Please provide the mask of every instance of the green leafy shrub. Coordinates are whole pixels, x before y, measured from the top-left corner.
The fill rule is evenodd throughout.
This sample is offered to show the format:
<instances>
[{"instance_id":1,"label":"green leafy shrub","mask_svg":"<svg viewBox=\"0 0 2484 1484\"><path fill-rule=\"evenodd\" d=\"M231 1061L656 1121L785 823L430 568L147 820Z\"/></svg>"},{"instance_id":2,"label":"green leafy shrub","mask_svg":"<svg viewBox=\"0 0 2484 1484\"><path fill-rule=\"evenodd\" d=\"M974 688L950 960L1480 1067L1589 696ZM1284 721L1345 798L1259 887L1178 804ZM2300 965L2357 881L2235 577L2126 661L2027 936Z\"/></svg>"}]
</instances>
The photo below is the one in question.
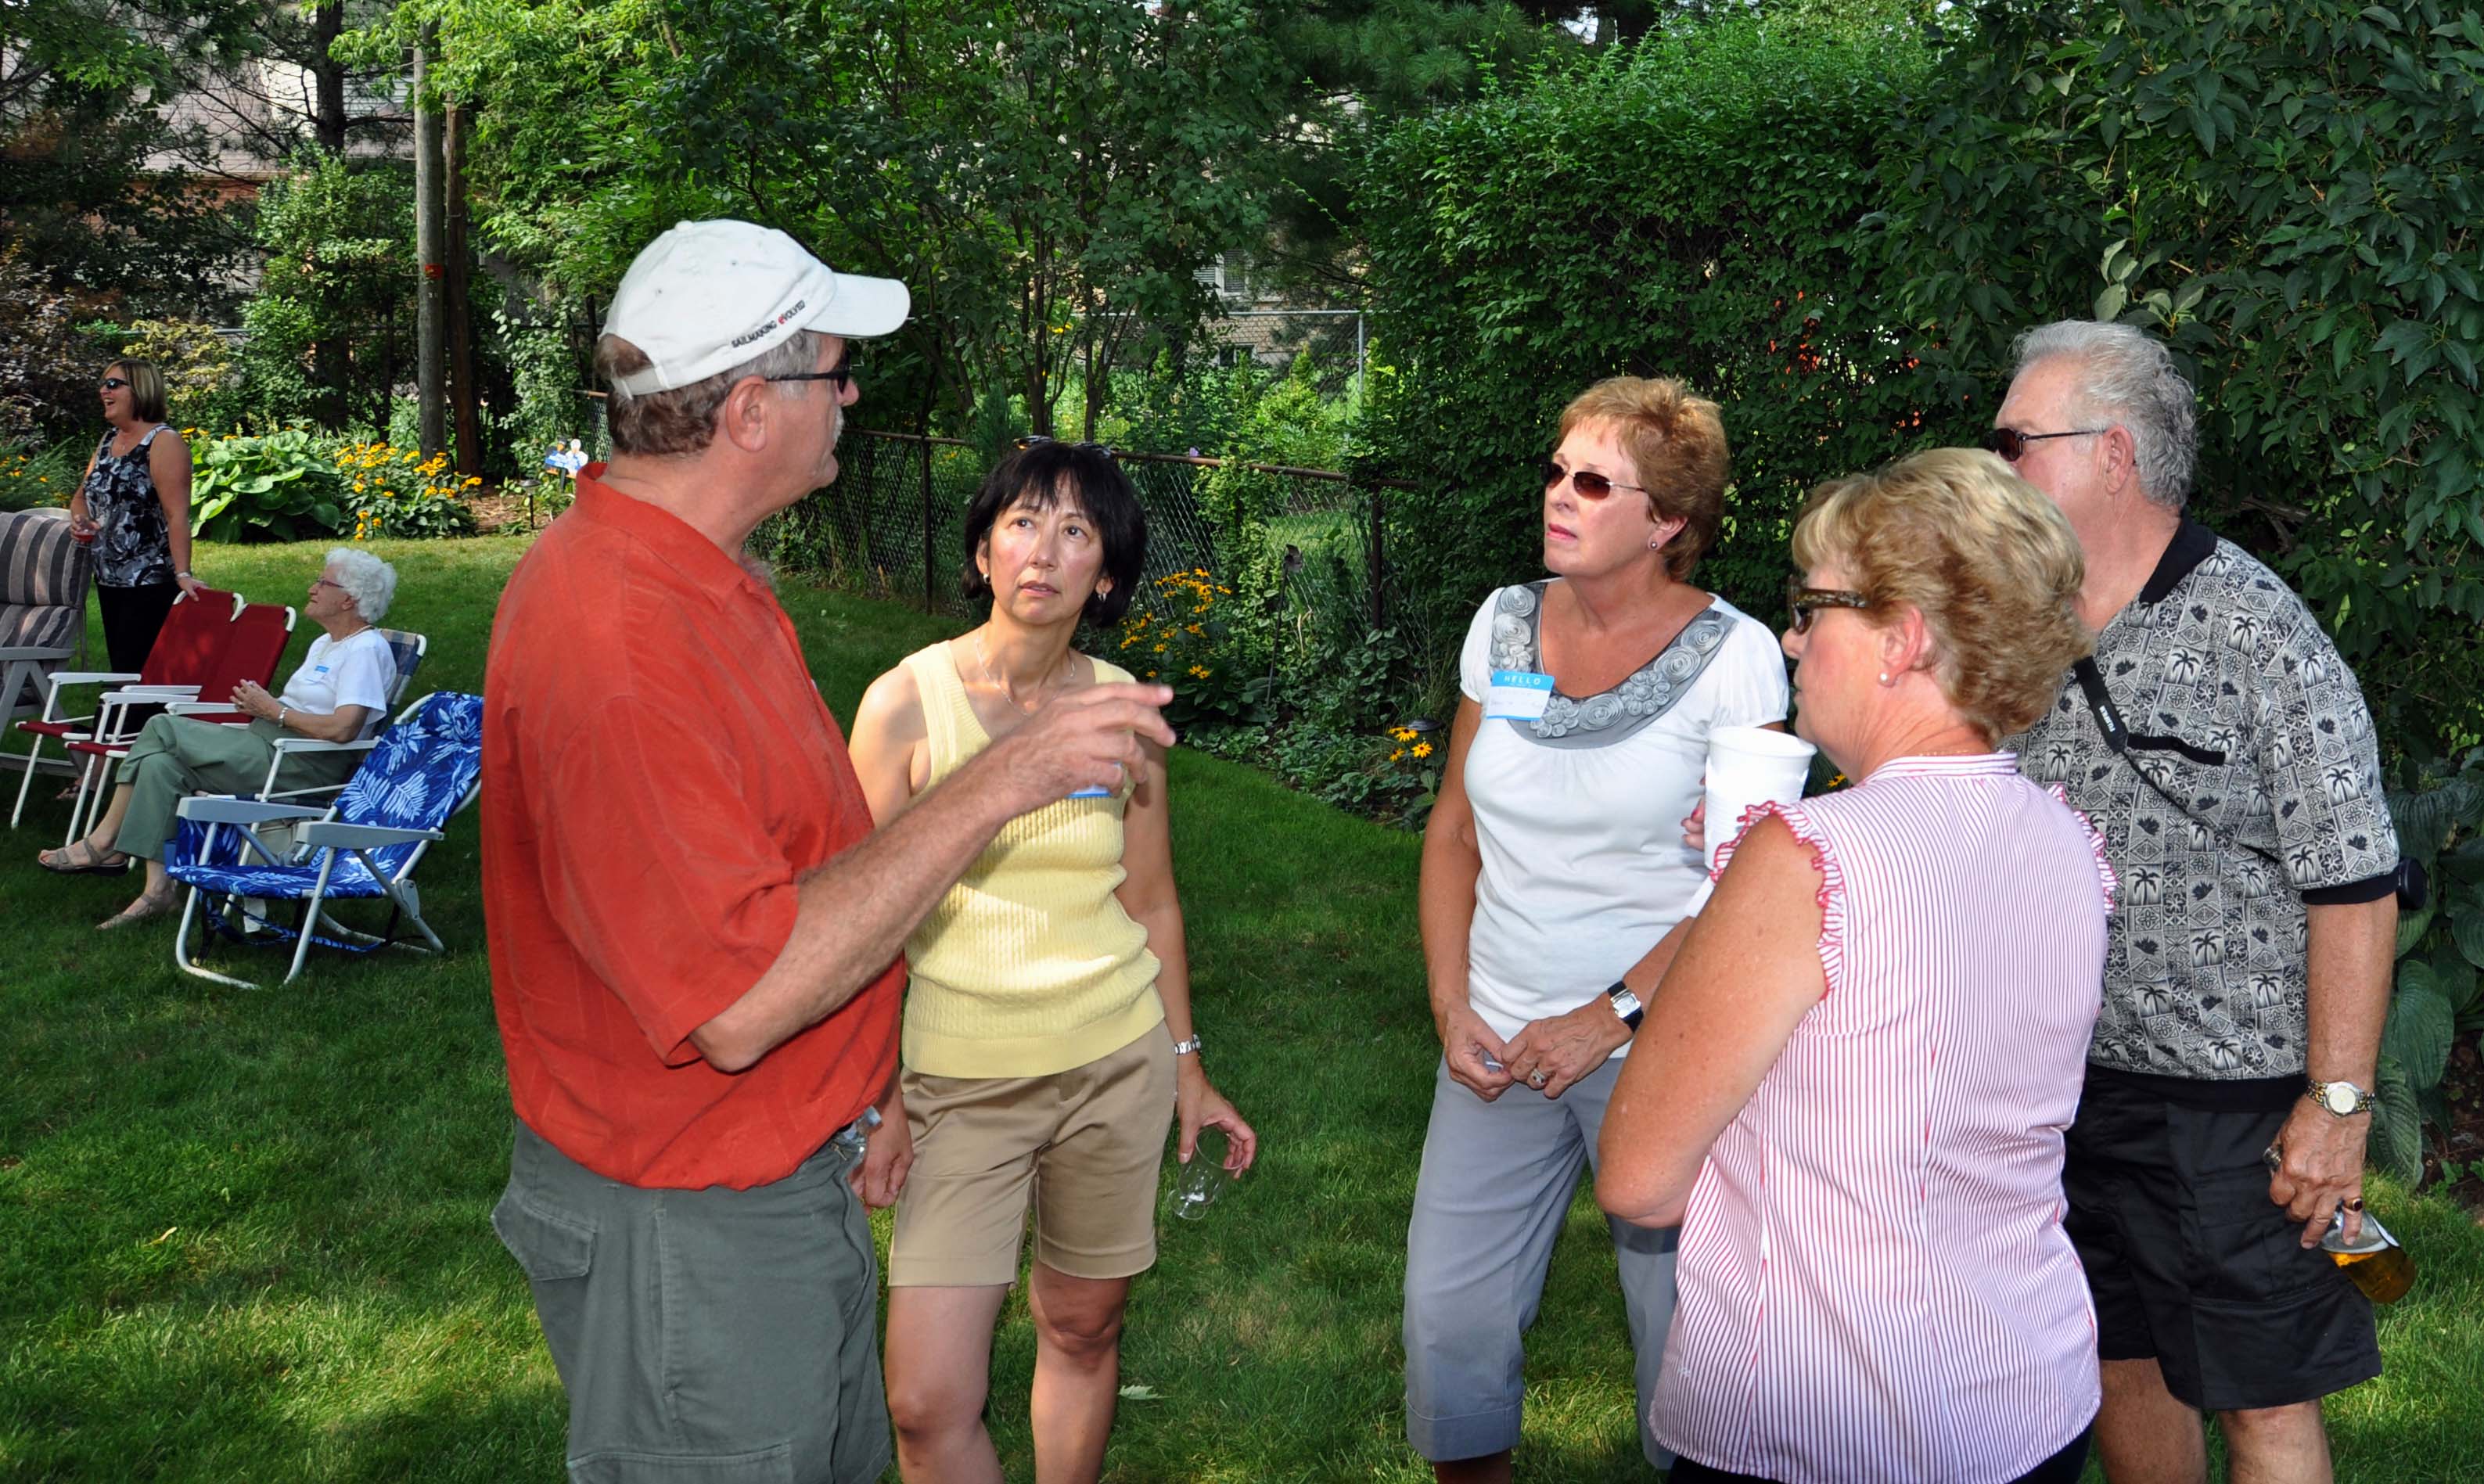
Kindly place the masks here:
<instances>
[{"instance_id":1,"label":"green leafy shrub","mask_svg":"<svg viewBox=\"0 0 2484 1484\"><path fill-rule=\"evenodd\" d=\"M235 425L242 410L236 357L213 326L200 321L141 319L130 324L119 354L153 362L166 379L168 420L194 433L201 428Z\"/></svg>"},{"instance_id":2,"label":"green leafy shrub","mask_svg":"<svg viewBox=\"0 0 2484 1484\"><path fill-rule=\"evenodd\" d=\"M1165 711L1174 728L1252 726L1261 718L1268 699L1270 677L1252 658L1252 647L1235 627L1235 590L1212 579L1203 568L1169 575L1153 582L1153 604L1135 607L1105 639L1099 652L1142 680L1158 681L1174 688L1174 698Z\"/></svg>"},{"instance_id":3,"label":"green leafy shrub","mask_svg":"<svg viewBox=\"0 0 2484 1484\"><path fill-rule=\"evenodd\" d=\"M2334 628L2392 744L2428 755L2484 736L2484 486L2477 357L2484 354L2484 264L2475 229L2484 158L2484 22L2474 10L2428 1L2308 0L2286 5L2116 3L1989 5L1963 12L1889 196L1892 327L1923 350L1938 405L1988 407L2003 383L2007 341L2025 325L2065 314L2120 318L2167 337L2200 388L2200 458L2194 501L2204 519L2270 561Z\"/></svg>"},{"instance_id":4,"label":"green leafy shrub","mask_svg":"<svg viewBox=\"0 0 2484 1484\"><path fill-rule=\"evenodd\" d=\"M414 260L412 192L406 172L393 164L367 164L322 156L267 184L258 199L257 239L266 256L258 291L243 311L250 337L241 355L247 404L253 416L274 425L306 418L336 430L359 419L385 427L399 380L412 378L416 346L414 310L418 277Z\"/></svg>"},{"instance_id":5,"label":"green leafy shrub","mask_svg":"<svg viewBox=\"0 0 2484 1484\"><path fill-rule=\"evenodd\" d=\"M2449 1112L2442 1087L2454 1040L2484 1029L2484 989L2477 973L2484 965L2484 748L2476 748L2454 765L2402 766L2408 787L2389 796L2403 856L2425 867L2431 891L2423 908L2400 914L2394 991L2383 1036L2370 1159L2412 1188L2422 1179L2424 1125L2446 1126Z\"/></svg>"},{"instance_id":6,"label":"green leafy shrub","mask_svg":"<svg viewBox=\"0 0 2484 1484\"><path fill-rule=\"evenodd\" d=\"M451 472L446 452L423 458L418 449L401 446L383 439L346 443L333 453L334 465L349 485L342 499L352 539L442 537L472 534L477 527L473 513L460 497L482 482L477 476L461 479Z\"/></svg>"},{"instance_id":7,"label":"green leafy shrub","mask_svg":"<svg viewBox=\"0 0 2484 1484\"><path fill-rule=\"evenodd\" d=\"M1382 135L1361 174L1360 206L1370 230L1370 284L1395 375L1375 389L1368 466L1419 482L1421 498L1391 501L1387 550L1430 643L1434 692L1445 697L1452 647L1487 590L1541 572L1537 460L1552 446L1560 407L1593 381L1615 374L1675 375L1723 405L1736 472L1726 528L1695 578L1753 612L1771 612L1786 570L1790 516L1819 478L1885 462L1922 426L1907 352L1891 329L1879 238L1870 226L1887 162L1915 150L1905 105L1931 58L1920 42L1879 26L1782 28L1738 19L1611 49L1601 61L1492 88L1474 102L1407 121Z\"/></svg>"},{"instance_id":8,"label":"green leafy shrub","mask_svg":"<svg viewBox=\"0 0 2484 1484\"><path fill-rule=\"evenodd\" d=\"M312 539L342 530L347 485L330 446L305 428L293 427L263 434L225 434L193 445L192 536L223 541Z\"/></svg>"},{"instance_id":9,"label":"green leafy shrub","mask_svg":"<svg viewBox=\"0 0 2484 1484\"><path fill-rule=\"evenodd\" d=\"M34 443L13 445L0 441L0 512L53 506L65 506L76 487L92 445L83 453L73 439L45 444Z\"/></svg>"}]
</instances>

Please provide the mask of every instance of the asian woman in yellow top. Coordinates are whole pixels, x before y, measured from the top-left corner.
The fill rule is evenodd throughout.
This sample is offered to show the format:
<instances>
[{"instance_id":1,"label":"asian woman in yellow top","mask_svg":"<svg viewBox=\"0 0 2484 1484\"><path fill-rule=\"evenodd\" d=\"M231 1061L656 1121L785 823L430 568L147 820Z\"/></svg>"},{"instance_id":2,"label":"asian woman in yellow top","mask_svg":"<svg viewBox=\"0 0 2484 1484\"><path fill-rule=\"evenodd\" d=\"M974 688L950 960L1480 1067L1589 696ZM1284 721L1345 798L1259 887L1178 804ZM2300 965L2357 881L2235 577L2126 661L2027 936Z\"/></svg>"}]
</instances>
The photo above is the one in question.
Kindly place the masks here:
<instances>
[{"instance_id":1,"label":"asian woman in yellow top","mask_svg":"<svg viewBox=\"0 0 2484 1484\"><path fill-rule=\"evenodd\" d=\"M911 936L899 1086L860 1173L867 1200L896 1199L884 1374L902 1472L908 1481L999 1481L1003 1474L984 1419L994 1326L1012 1280L1030 1205L1035 1228L1028 1299L1038 1340L1031 1415L1039 1484L1098 1479L1118 1391L1119 1339L1131 1277L1153 1264L1157 1178L1167 1128L1178 1119L1178 1156L1187 1163L1202 1127L1227 1133L1228 1171L1251 1165L1256 1135L1204 1074L1191 1011L1183 922L1173 873L1163 751L1148 742L1147 764L1114 795L1066 798L1012 822ZM1032 439L988 475L967 512L967 595L992 598L986 623L913 655L873 683L856 714L851 754L879 824L1047 702L1087 686L1133 677L1071 647L1081 620L1108 628L1125 612L1140 581L1147 526L1133 489L1105 448Z\"/></svg>"}]
</instances>

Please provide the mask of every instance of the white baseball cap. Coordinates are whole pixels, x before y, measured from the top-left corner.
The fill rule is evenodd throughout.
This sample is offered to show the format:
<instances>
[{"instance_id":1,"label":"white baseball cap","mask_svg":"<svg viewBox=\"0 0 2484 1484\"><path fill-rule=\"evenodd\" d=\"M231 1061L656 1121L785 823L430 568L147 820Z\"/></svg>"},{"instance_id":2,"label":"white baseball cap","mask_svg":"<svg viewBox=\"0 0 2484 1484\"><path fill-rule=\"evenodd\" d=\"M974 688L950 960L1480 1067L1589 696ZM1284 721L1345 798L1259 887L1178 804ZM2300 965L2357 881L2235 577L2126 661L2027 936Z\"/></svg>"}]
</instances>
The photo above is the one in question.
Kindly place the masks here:
<instances>
[{"instance_id":1,"label":"white baseball cap","mask_svg":"<svg viewBox=\"0 0 2484 1484\"><path fill-rule=\"evenodd\" d=\"M890 335L906 319L910 301L906 286L895 280L836 273L783 231L735 219L678 223L637 254L615 293L603 331L628 340L648 357L651 366L615 380L616 389L635 396L687 386L749 361L793 330L812 330L847 337Z\"/></svg>"}]
</instances>

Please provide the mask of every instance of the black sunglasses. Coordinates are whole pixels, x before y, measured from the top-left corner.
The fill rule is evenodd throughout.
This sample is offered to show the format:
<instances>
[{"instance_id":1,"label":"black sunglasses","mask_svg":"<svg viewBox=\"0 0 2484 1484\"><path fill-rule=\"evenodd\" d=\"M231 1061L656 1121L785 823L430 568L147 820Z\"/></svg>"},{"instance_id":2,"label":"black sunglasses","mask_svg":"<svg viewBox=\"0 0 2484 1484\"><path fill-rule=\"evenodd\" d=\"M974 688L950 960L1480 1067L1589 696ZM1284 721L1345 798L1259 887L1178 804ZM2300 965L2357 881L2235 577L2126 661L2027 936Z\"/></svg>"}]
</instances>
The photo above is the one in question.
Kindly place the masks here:
<instances>
[{"instance_id":1,"label":"black sunglasses","mask_svg":"<svg viewBox=\"0 0 2484 1484\"><path fill-rule=\"evenodd\" d=\"M122 389L131 385L127 380L120 377L106 377L100 383L100 390L107 391Z\"/></svg>"},{"instance_id":2,"label":"black sunglasses","mask_svg":"<svg viewBox=\"0 0 2484 1484\"><path fill-rule=\"evenodd\" d=\"M1600 473L1585 470L1566 471L1548 457L1540 462L1540 474L1543 485L1548 490L1557 488L1566 478L1581 497L1593 499L1605 499L1617 489L1645 493L1645 487L1618 483Z\"/></svg>"},{"instance_id":3,"label":"black sunglasses","mask_svg":"<svg viewBox=\"0 0 2484 1484\"><path fill-rule=\"evenodd\" d=\"M1867 609L1875 606L1867 595L1855 591L1806 587L1798 575L1788 578L1787 598L1791 620L1791 633L1797 634L1807 634L1818 609L1830 607Z\"/></svg>"},{"instance_id":4,"label":"black sunglasses","mask_svg":"<svg viewBox=\"0 0 2484 1484\"><path fill-rule=\"evenodd\" d=\"M824 371L786 374L763 378L772 383L825 381L840 392L850 383L854 373L852 363L852 348L850 341L843 349L836 364Z\"/></svg>"},{"instance_id":5,"label":"black sunglasses","mask_svg":"<svg viewBox=\"0 0 2484 1484\"><path fill-rule=\"evenodd\" d=\"M2053 439L2098 434L2110 430L2106 428L2030 434L2007 427L1995 427L1986 431L1981 442L1982 446L2012 464L2017 463L2028 451L2028 445L2037 442Z\"/></svg>"},{"instance_id":6,"label":"black sunglasses","mask_svg":"<svg viewBox=\"0 0 2484 1484\"><path fill-rule=\"evenodd\" d=\"M1084 451L1098 453L1108 458L1117 458L1117 451L1110 445L1093 442L1066 443L1045 435L1025 435L1012 440L1012 447L1019 451L1045 445L1060 444Z\"/></svg>"}]
</instances>

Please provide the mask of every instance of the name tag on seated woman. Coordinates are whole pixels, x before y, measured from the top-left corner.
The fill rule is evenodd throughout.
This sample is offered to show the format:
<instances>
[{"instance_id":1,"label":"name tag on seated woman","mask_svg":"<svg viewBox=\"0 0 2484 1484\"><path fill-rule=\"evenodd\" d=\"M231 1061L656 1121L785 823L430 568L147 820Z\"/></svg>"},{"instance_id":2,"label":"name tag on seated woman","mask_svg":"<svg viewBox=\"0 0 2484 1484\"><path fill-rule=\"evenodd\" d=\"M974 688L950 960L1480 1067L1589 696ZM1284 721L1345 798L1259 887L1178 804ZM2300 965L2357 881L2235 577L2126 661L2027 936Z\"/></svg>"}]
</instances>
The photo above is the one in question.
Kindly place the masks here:
<instances>
[{"instance_id":1,"label":"name tag on seated woman","mask_svg":"<svg viewBox=\"0 0 2484 1484\"><path fill-rule=\"evenodd\" d=\"M1555 684L1550 674L1511 670L1492 671L1484 704L1484 713L1487 719L1538 720L1545 715Z\"/></svg>"}]
</instances>

